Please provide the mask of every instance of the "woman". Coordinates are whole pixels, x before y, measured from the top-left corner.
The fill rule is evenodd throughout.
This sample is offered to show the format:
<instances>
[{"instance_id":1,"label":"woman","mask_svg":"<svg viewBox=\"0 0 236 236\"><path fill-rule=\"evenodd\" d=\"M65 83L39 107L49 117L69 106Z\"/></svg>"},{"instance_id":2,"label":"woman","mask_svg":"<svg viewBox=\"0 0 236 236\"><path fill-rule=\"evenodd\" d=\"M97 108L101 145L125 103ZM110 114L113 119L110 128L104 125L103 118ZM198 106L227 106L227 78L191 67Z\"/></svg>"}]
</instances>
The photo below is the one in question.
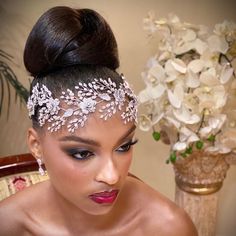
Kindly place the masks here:
<instances>
[{"instance_id":1,"label":"woman","mask_svg":"<svg viewBox=\"0 0 236 236\"><path fill-rule=\"evenodd\" d=\"M44 175L43 162L51 179L21 191L0 203L0 235L86 235L90 236L109 235L175 235L188 236L197 234L192 222L184 212L173 203L138 179L127 173L132 159L132 147L137 141L135 137L135 124L137 109L137 103L136 98L123 76L115 72L119 65L116 40L108 24L97 12L87 9L72 9L68 7L55 7L43 14L32 29L25 46L24 57L25 66L34 78L31 87L31 93L27 106L34 126L28 130L28 143L31 152L38 161L40 173Z\"/></svg>"}]
</instances>

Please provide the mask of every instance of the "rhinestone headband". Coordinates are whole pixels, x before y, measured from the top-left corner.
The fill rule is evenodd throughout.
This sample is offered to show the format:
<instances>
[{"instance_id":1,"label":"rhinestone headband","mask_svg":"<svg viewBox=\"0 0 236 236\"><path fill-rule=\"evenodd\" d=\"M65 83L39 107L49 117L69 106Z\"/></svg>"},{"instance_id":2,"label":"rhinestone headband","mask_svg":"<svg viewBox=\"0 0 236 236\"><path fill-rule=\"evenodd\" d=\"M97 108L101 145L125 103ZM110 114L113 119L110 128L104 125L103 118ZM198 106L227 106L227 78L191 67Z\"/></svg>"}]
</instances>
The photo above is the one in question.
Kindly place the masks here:
<instances>
[{"instance_id":1,"label":"rhinestone headband","mask_svg":"<svg viewBox=\"0 0 236 236\"><path fill-rule=\"evenodd\" d=\"M98 104L103 102L99 110L100 118L106 120L118 111L123 110L121 117L125 124L131 121L137 121L137 98L130 87L128 83L122 75L123 81L118 87L109 77L108 80L101 79L94 79L94 81L90 83L78 83L78 86L75 86L75 93L69 89L62 92L60 98L53 98L51 91L44 85L40 86L38 82L33 88L31 96L28 98L27 107L29 111L29 115L31 118L35 114L37 108L38 110L38 117L39 125L43 126L47 121L48 125L48 130L52 132L58 130L66 124L69 132L74 132L78 127L83 127L90 113L94 113Z\"/></svg>"}]
</instances>

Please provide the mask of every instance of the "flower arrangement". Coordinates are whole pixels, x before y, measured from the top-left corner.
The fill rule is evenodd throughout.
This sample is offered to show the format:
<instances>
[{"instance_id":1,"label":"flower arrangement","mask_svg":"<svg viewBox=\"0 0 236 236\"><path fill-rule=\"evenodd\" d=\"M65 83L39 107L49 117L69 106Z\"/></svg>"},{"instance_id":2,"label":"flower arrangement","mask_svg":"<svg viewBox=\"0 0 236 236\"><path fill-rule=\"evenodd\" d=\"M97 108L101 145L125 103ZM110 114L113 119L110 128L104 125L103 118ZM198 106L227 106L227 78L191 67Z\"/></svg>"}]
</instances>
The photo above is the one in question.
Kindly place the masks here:
<instances>
[{"instance_id":1,"label":"flower arrangement","mask_svg":"<svg viewBox=\"0 0 236 236\"><path fill-rule=\"evenodd\" d=\"M181 21L176 15L169 15L168 19L155 19L154 15L150 13L144 20L144 29L148 31L151 38L155 40L157 47L154 55L148 60L146 70L142 73L142 77L146 85L145 89L140 92L138 96L140 106L139 125L140 129L146 131L153 129L153 138L157 140L161 139L164 143L171 144L171 152L167 162L174 162L179 158L185 158L195 150L203 150L207 152L226 154L236 150L236 82L234 66L236 55L236 23L225 21L220 24L216 24L211 32L206 26L200 25L195 25Z\"/></svg>"}]
</instances>

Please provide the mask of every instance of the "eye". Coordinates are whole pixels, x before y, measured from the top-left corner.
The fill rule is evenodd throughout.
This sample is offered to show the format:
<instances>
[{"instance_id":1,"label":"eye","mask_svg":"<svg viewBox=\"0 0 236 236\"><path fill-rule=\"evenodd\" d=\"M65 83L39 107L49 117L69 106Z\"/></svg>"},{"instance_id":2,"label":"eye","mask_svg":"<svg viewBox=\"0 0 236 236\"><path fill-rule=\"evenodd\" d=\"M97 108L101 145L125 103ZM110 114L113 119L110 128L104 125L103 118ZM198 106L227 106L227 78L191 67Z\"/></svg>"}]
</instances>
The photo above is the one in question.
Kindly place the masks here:
<instances>
[{"instance_id":1,"label":"eye","mask_svg":"<svg viewBox=\"0 0 236 236\"><path fill-rule=\"evenodd\" d=\"M68 155L69 155L76 159L81 160L86 160L90 158L94 155L94 153L90 151L81 149L72 149L67 151Z\"/></svg>"},{"instance_id":2,"label":"eye","mask_svg":"<svg viewBox=\"0 0 236 236\"><path fill-rule=\"evenodd\" d=\"M131 146L135 145L138 141L139 140L134 140L133 142L132 140L128 142L121 146L117 149L116 150L116 151L121 152L128 152L130 150Z\"/></svg>"}]
</instances>

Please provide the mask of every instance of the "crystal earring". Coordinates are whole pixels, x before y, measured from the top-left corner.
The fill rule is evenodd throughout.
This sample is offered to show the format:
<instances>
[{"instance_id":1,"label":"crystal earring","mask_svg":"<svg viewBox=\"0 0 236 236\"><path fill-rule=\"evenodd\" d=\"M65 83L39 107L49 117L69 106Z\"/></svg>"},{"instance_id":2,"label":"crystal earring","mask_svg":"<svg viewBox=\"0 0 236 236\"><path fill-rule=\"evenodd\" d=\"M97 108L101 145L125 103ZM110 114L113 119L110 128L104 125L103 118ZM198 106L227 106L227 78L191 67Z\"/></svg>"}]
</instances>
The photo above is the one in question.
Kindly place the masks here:
<instances>
[{"instance_id":1,"label":"crystal earring","mask_svg":"<svg viewBox=\"0 0 236 236\"><path fill-rule=\"evenodd\" d=\"M40 175L43 175L41 176L45 175L45 172L43 168L42 167L43 162L42 161L41 159L37 158L37 162L39 166L38 172L39 170Z\"/></svg>"}]
</instances>

